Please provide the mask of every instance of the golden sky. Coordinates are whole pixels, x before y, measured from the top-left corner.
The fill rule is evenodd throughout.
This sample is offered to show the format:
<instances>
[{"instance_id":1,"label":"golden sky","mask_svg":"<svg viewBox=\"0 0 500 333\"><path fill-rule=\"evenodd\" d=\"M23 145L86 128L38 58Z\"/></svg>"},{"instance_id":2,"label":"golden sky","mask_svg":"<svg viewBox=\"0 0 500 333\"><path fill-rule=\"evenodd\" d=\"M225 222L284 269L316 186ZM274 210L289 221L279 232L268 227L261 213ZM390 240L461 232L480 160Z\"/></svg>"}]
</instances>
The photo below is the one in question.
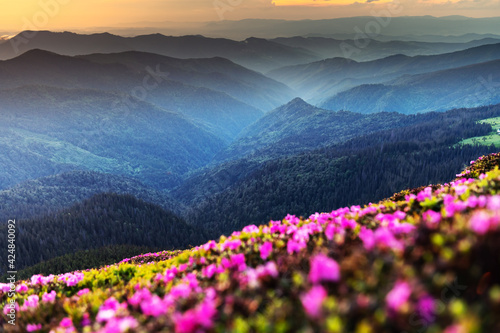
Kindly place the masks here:
<instances>
[{"instance_id":1,"label":"golden sky","mask_svg":"<svg viewBox=\"0 0 500 333\"><path fill-rule=\"evenodd\" d=\"M12 31L16 32L27 29L45 30L64 30L133 25L137 26L158 22L172 21L179 22L195 22L216 21L221 19L234 20L249 18L308 19L322 19L339 17L371 15L372 10L382 9L394 0L18 0L0 0L0 32ZM477 17L500 16L500 0L399 0L404 10L400 15L431 15L435 16L458 15Z\"/></svg>"}]
</instances>

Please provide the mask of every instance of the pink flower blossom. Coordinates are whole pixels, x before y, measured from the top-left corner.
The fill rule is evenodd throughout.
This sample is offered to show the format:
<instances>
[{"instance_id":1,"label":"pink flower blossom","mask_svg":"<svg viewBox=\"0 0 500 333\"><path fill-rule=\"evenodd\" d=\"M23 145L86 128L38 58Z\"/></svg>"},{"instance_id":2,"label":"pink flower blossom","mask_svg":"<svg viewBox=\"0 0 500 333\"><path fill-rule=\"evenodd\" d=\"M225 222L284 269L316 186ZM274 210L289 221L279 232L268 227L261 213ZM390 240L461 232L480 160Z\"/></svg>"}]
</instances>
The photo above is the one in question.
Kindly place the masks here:
<instances>
[{"instance_id":1,"label":"pink flower blossom","mask_svg":"<svg viewBox=\"0 0 500 333\"><path fill-rule=\"evenodd\" d=\"M307 315L313 319L318 319L321 315L321 311L323 302L327 296L326 290L320 285L315 285L306 293L300 296L301 301Z\"/></svg>"},{"instance_id":2,"label":"pink flower blossom","mask_svg":"<svg viewBox=\"0 0 500 333\"><path fill-rule=\"evenodd\" d=\"M287 245L287 252L290 254L297 253L299 252L307 246L305 242L301 241L297 242L292 239L289 239Z\"/></svg>"},{"instance_id":3,"label":"pink flower blossom","mask_svg":"<svg viewBox=\"0 0 500 333\"><path fill-rule=\"evenodd\" d=\"M366 250L370 251L375 245L375 239L374 234L372 230L368 229L364 226L362 226L358 236L361 239Z\"/></svg>"},{"instance_id":4,"label":"pink flower blossom","mask_svg":"<svg viewBox=\"0 0 500 333\"><path fill-rule=\"evenodd\" d=\"M325 228L325 232L324 230L325 235L328 240L332 240L335 233L337 229L337 227L332 224L328 224Z\"/></svg>"},{"instance_id":5,"label":"pink flower blossom","mask_svg":"<svg viewBox=\"0 0 500 333\"><path fill-rule=\"evenodd\" d=\"M91 291L87 288L86 288L79 290L77 294L78 296L82 296L89 293Z\"/></svg>"},{"instance_id":6,"label":"pink flower blossom","mask_svg":"<svg viewBox=\"0 0 500 333\"><path fill-rule=\"evenodd\" d=\"M192 290L189 285L185 284L178 284L171 288L169 295L173 297L175 299L184 298L188 298L190 295L192 291Z\"/></svg>"},{"instance_id":7,"label":"pink flower blossom","mask_svg":"<svg viewBox=\"0 0 500 333\"><path fill-rule=\"evenodd\" d=\"M482 211L478 211L474 212L474 213L470 219L469 223L471 230L481 235L485 234L489 229L490 227L490 216L485 212L487 211L480 210Z\"/></svg>"},{"instance_id":8,"label":"pink flower blossom","mask_svg":"<svg viewBox=\"0 0 500 333\"><path fill-rule=\"evenodd\" d=\"M5 283L0 283L0 291L2 291L4 293L8 293L11 289L11 284Z\"/></svg>"},{"instance_id":9,"label":"pink flower blossom","mask_svg":"<svg viewBox=\"0 0 500 333\"><path fill-rule=\"evenodd\" d=\"M417 194L417 200L420 202L425 201L425 199L429 199L432 198L432 189L431 187L427 187L422 191Z\"/></svg>"},{"instance_id":10,"label":"pink flower blossom","mask_svg":"<svg viewBox=\"0 0 500 333\"><path fill-rule=\"evenodd\" d=\"M24 303L23 308L35 308L38 306L39 300L39 296L37 295L30 295L26 300Z\"/></svg>"},{"instance_id":11,"label":"pink flower blossom","mask_svg":"<svg viewBox=\"0 0 500 333\"><path fill-rule=\"evenodd\" d=\"M436 304L435 300L431 297L427 295L421 298L420 299L417 304L417 310L421 317L425 320L427 324L432 323L435 319L436 308Z\"/></svg>"},{"instance_id":12,"label":"pink flower blossom","mask_svg":"<svg viewBox=\"0 0 500 333\"><path fill-rule=\"evenodd\" d=\"M240 239L235 239L233 240L229 240L225 241L222 245L222 249L223 251L227 249L234 250L238 249L241 245L241 243L242 243Z\"/></svg>"},{"instance_id":13,"label":"pink flower blossom","mask_svg":"<svg viewBox=\"0 0 500 333\"><path fill-rule=\"evenodd\" d=\"M285 220L287 220L290 224L295 225L299 224L300 220L299 218L294 215L292 215L288 214L285 218Z\"/></svg>"},{"instance_id":14,"label":"pink flower blossom","mask_svg":"<svg viewBox=\"0 0 500 333\"><path fill-rule=\"evenodd\" d=\"M378 228L374 233L375 243L380 246L384 246L395 250L402 251L404 248L403 244L395 238L391 231L386 228Z\"/></svg>"},{"instance_id":15,"label":"pink flower blossom","mask_svg":"<svg viewBox=\"0 0 500 333\"><path fill-rule=\"evenodd\" d=\"M168 307L164 304L163 300L157 295L152 295L152 297L143 301L142 302L140 306L143 313L148 316L157 317L164 314L168 311Z\"/></svg>"},{"instance_id":16,"label":"pink flower blossom","mask_svg":"<svg viewBox=\"0 0 500 333\"><path fill-rule=\"evenodd\" d=\"M340 268L338 264L335 260L330 258L323 254L318 254L311 259L310 264L309 281L314 284L324 281L329 281L336 282L340 280Z\"/></svg>"},{"instance_id":17,"label":"pink flower blossom","mask_svg":"<svg viewBox=\"0 0 500 333\"><path fill-rule=\"evenodd\" d=\"M260 250L260 255L263 260L266 260L269 256L271 253L273 249L272 242L268 241L261 245Z\"/></svg>"},{"instance_id":18,"label":"pink flower blossom","mask_svg":"<svg viewBox=\"0 0 500 333\"><path fill-rule=\"evenodd\" d=\"M26 330L28 331L26 332L33 332L38 331L42 329L42 324L27 324Z\"/></svg>"},{"instance_id":19,"label":"pink flower blossom","mask_svg":"<svg viewBox=\"0 0 500 333\"><path fill-rule=\"evenodd\" d=\"M202 275L207 278L212 278L216 272L217 268L218 267L214 264L211 264L202 268Z\"/></svg>"},{"instance_id":20,"label":"pink flower blossom","mask_svg":"<svg viewBox=\"0 0 500 333\"><path fill-rule=\"evenodd\" d=\"M16 292L20 293L24 293L28 291L28 287L24 284L21 284L16 287Z\"/></svg>"},{"instance_id":21,"label":"pink flower blossom","mask_svg":"<svg viewBox=\"0 0 500 333\"><path fill-rule=\"evenodd\" d=\"M242 230L242 232L249 233L259 233L260 231L259 227L258 227L255 225L251 225L244 227Z\"/></svg>"},{"instance_id":22,"label":"pink flower blossom","mask_svg":"<svg viewBox=\"0 0 500 333\"><path fill-rule=\"evenodd\" d=\"M487 208L494 211L500 211L500 195L494 195L488 198Z\"/></svg>"},{"instance_id":23,"label":"pink flower blossom","mask_svg":"<svg viewBox=\"0 0 500 333\"><path fill-rule=\"evenodd\" d=\"M126 316L128 317L114 318L113 318L107 322L105 328L99 332L106 333L121 333L126 332L137 327L139 325L137 321L134 317L130 316Z\"/></svg>"},{"instance_id":24,"label":"pink flower blossom","mask_svg":"<svg viewBox=\"0 0 500 333\"><path fill-rule=\"evenodd\" d=\"M423 215L424 220L427 222L427 226L431 228L435 228L440 222L442 218L441 213L436 212L431 210L424 212Z\"/></svg>"},{"instance_id":25,"label":"pink flower blossom","mask_svg":"<svg viewBox=\"0 0 500 333\"><path fill-rule=\"evenodd\" d=\"M8 303L4 305L3 312L6 316L7 315L14 312L18 312L20 308L19 309L19 305L16 301L15 303Z\"/></svg>"},{"instance_id":26,"label":"pink flower blossom","mask_svg":"<svg viewBox=\"0 0 500 333\"><path fill-rule=\"evenodd\" d=\"M231 267L235 267L240 271L241 271L245 270L247 266L246 267L245 259L245 255L241 253L237 254L235 254L230 256L230 259Z\"/></svg>"},{"instance_id":27,"label":"pink flower blossom","mask_svg":"<svg viewBox=\"0 0 500 333\"><path fill-rule=\"evenodd\" d=\"M387 306L390 310L397 311L408 301L411 294L411 290L408 283L404 281L397 281L395 285L391 291L387 294L386 299Z\"/></svg>"},{"instance_id":28,"label":"pink flower blossom","mask_svg":"<svg viewBox=\"0 0 500 333\"><path fill-rule=\"evenodd\" d=\"M53 289L50 293L46 293L42 295L42 301L46 303L51 303L55 302L56 297L56 293Z\"/></svg>"},{"instance_id":29,"label":"pink flower blossom","mask_svg":"<svg viewBox=\"0 0 500 333\"><path fill-rule=\"evenodd\" d=\"M65 317L65 319L64 317L60 323L60 327L67 328L73 327L73 323L71 318L67 317Z\"/></svg>"},{"instance_id":30,"label":"pink flower blossom","mask_svg":"<svg viewBox=\"0 0 500 333\"><path fill-rule=\"evenodd\" d=\"M459 196L465 193L468 189L468 187L464 185L454 186L455 193Z\"/></svg>"}]
</instances>

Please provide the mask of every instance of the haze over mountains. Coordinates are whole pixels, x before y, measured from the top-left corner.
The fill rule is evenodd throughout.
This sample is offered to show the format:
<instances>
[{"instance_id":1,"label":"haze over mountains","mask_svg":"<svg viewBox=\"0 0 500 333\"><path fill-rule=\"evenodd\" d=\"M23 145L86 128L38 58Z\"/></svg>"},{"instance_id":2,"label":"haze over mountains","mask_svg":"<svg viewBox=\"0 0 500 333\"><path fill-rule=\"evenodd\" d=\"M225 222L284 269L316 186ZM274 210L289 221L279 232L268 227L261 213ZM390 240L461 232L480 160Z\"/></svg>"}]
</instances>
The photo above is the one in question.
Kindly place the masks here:
<instances>
[{"instance_id":1,"label":"haze over mountains","mask_svg":"<svg viewBox=\"0 0 500 333\"><path fill-rule=\"evenodd\" d=\"M177 36L201 34L212 37L222 37L241 40L251 37L268 38L302 36L329 37L340 39L353 39L360 35L359 30L366 34L365 29L367 25L379 24L380 31L374 29L370 37L385 41L394 40L440 42L468 42L475 39L494 36L498 36L499 17L475 18L456 15L439 17L429 15L421 16L404 16L403 4L393 3L378 12L372 12L370 16L362 16L315 20L253 19L212 21L204 22L151 22L145 21L112 27L108 27L103 30L119 35L130 36L158 33ZM92 32L97 30L90 28L85 31ZM103 31L102 27L97 31Z\"/></svg>"},{"instance_id":2,"label":"haze over mountains","mask_svg":"<svg viewBox=\"0 0 500 333\"><path fill-rule=\"evenodd\" d=\"M158 34L124 38L110 33L88 35L40 31L25 43L26 33L0 43L0 120L0 217L15 214L25 227L53 225L52 232L59 232L70 222L72 233L85 221L92 221L83 232L84 236L112 234L113 229L133 232L134 228L157 227L185 240L164 244L176 247L228 233L250 223L279 217L285 212L304 214L349 204L364 203L391 195L391 191L449 179L467 160L498 149L490 146L458 146L463 139L485 135L493 131L492 125L476 123L482 119L500 116L500 42L489 28L496 19L430 18L422 17L408 20L409 28L403 28L395 17L391 29L402 29L392 40L377 35L355 53L346 52L345 45L356 45L357 39L335 39L330 36L313 37L330 25L339 34L349 35L349 25L365 24L367 18L302 22L286 34L278 34L289 22L263 22L265 31L273 23L279 37L254 35L241 41L197 35L174 37ZM444 35L425 36L433 26L440 35L461 23L472 34L446 39ZM79 243L79 250L124 244L126 238L113 236L109 242ZM51 249L26 265L67 253L54 250L63 237L46 247ZM235 33L256 21L219 23L211 30L235 28ZM24 240L28 245L36 242L36 232L30 232ZM156 246L164 246L153 234L143 233ZM421 33L421 38L404 37L408 32ZM418 30L411 26L428 22L429 26ZM195 230L203 231L195 238L186 237ZM134 246L149 245L134 238ZM122 229L114 222L125 219ZM386 37L396 30L383 31ZM135 226L134 215L142 222ZM106 221L100 230L98 220Z\"/></svg>"}]
</instances>

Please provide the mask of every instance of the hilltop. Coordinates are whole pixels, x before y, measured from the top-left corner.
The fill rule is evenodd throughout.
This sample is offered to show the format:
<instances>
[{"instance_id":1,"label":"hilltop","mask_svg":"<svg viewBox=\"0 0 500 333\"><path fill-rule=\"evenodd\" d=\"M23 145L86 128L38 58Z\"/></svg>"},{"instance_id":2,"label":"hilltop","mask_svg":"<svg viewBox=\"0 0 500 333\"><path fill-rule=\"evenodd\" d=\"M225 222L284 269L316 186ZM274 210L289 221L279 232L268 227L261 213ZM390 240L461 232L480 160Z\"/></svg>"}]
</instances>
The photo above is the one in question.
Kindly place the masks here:
<instances>
[{"instance_id":1,"label":"hilltop","mask_svg":"<svg viewBox=\"0 0 500 333\"><path fill-rule=\"evenodd\" d=\"M327 213L316 213L305 219L290 215L279 221L273 221L261 226L250 225L233 234L185 251L151 253L128 259L111 266L47 277L39 275L18 283L12 303L16 313L16 326L9 325L7 316L3 314L3 328L8 332L224 332L418 332L491 332L500 330L498 315L500 308L500 272L498 262L500 247L500 153L479 157L451 182L402 191L379 203L341 208ZM1 284L0 302L5 314L9 314L11 301L8 297L10 286Z\"/></svg>"}]
</instances>

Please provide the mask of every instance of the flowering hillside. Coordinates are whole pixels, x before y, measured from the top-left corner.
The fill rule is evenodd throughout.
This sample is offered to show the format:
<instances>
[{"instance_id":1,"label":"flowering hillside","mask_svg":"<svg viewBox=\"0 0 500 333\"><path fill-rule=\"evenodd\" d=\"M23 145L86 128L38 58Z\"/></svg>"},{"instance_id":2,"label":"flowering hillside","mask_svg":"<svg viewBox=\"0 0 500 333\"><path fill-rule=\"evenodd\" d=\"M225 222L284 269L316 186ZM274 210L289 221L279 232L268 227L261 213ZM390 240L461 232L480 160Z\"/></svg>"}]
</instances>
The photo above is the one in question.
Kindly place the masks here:
<instances>
[{"instance_id":1,"label":"flowering hillside","mask_svg":"<svg viewBox=\"0 0 500 333\"><path fill-rule=\"evenodd\" d=\"M0 303L3 310L2 325L6 332L175 332L179 333L216 332L424 332L464 333L475 332L500 332L500 173L499 168L500 154L493 154L476 160L451 183L401 192L389 200L363 207L353 206L301 219L293 216L261 226L247 226L241 231L186 251L152 253L124 260L118 264L98 269L47 277L38 275L16 284L13 298L9 298L10 284L0 284ZM15 325L8 324L15 315Z\"/></svg>"}]
</instances>

